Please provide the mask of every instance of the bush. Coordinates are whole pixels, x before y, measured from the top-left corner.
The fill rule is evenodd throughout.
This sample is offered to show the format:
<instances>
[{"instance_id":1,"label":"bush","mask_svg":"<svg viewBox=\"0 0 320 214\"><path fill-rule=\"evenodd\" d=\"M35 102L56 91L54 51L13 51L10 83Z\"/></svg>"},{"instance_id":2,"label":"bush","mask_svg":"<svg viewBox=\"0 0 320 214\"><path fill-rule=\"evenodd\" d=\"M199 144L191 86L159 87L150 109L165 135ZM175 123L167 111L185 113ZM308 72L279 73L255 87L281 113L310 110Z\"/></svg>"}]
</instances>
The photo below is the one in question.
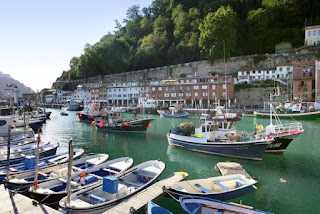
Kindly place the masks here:
<instances>
[{"instance_id":1,"label":"bush","mask_svg":"<svg viewBox=\"0 0 320 214\"><path fill-rule=\"evenodd\" d=\"M264 55L256 55L258 56L254 56L254 64L258 64L259 62L267 59L268 58Z\"/></svg>"}]
</instances>

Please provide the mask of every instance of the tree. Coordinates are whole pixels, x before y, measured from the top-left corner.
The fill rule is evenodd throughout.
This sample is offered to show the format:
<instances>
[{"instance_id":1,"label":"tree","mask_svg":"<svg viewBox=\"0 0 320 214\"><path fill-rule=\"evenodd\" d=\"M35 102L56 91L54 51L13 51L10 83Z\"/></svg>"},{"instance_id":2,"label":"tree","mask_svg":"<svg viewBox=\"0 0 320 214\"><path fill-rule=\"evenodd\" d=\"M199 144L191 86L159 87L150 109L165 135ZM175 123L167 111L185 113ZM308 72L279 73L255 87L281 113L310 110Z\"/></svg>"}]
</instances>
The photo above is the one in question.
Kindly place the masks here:
<instances>
[{"instance_id":1,"label":"tree","mask_svg":"<svg viewBox=\"0 0 320 214\"><path fill-rule=\"evenodd\" d=\"M221 6L215 13L209 13L200 25L200 36L199 43L200 47L204 50L207 55L209 59L214 60L214 59L223 58L224 51L223 48L223 40L225 43L225 52L227 57L229 57L234 49L236 45L237 35L237 18L235 13L230 6L225 7Z\"/></svg>"}]
</instances>

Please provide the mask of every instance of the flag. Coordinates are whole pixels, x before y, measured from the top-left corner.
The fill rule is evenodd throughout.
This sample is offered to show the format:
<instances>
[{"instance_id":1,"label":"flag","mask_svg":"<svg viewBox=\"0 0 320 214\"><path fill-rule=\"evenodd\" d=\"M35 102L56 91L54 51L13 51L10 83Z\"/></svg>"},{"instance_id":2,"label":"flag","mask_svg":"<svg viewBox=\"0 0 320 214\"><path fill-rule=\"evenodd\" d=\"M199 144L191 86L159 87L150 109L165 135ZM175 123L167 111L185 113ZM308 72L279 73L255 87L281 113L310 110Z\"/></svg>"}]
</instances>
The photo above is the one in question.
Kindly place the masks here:
<instances>
[{"instance_id":1,"label":"flag","mask_svg":"<svg viewBox=\"0 0 320 214\"><path fill-rule=\"evenodd\" d=\"M303 68L303 72L310 72L311 70L311 68Z\"/></svg>"}]
</instances>

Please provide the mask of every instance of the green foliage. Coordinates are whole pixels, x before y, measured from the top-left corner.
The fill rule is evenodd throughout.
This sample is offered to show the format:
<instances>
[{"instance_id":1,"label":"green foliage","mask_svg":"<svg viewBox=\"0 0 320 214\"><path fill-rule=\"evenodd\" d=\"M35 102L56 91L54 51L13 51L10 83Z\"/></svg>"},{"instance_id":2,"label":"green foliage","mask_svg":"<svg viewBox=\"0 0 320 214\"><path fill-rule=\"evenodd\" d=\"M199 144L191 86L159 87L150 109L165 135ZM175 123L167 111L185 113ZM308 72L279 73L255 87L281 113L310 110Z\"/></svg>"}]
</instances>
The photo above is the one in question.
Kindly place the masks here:
<instances>
[{"instance_id":1,"label":"green foliage","mask_svg":"<svg viewBox=\"0 0 320 214\"><path fill-rule=\"evenodd\" d=\"M226 57L231 57L231 51L235 48L236 44L237 36L237 28L236 30L237 21L236 14L230 6L225 7L221 6L215 13L209 13L199 27L201 32L200 35L199 44L202 49L206 51L210 59L214 59L223 58L224 54L224 45L225 47L225 53Z\"/></svg>"},{"instance_id":2,"label":"green foliage","mask_svg":"<svg viewBox=\"0 0 320 214\"><path fill-rule=\"evenodd\" d=\"M313 55L319 59L320 57L320 53L316 53Z\"/></svg>"},{"instance_id":3,"label":"green foliage","mask_svg":"<svg viewBox=\"0 0 320 214\"><path fill-rule=\"evenodd\" d=\"M275 45L281 42L289 42L295 47L301 47L304 43L304 28L305 17L313 17L319 16L320 6L319 0L194 0L154 0L150 6L140 9L140 5L133 5L127 10L126 19L122 22L115 20L115 32L106 34L95 44L85 44L84 53L79 57L73 57L70 61L70 69L64 72L57 80L65 81L85 78L93 76L118 73L174 64L181 64L192 61L208 59L212 61L224 57L224 42L226 57L234 56L242 54L256 54L273 53ZM255 59L255 64L264 59L258 55Z\"/></svg>"},{"instance_id":4,"label":"green foliage","mask_svg":"<svg viewBox=\"0 0 320 214\"><path fill-rule=\"evenodd\" d=\"M241 89L256 88L261 88L274 87L275 84L273 80L268 79L264 81L255 81L251 83L245 83L237 84L234 86L234 90L236 91L240 91Z\"/></svg>"},{"instance_id":5,"label":"green foliage","mask_svg":"<svg viewBox=\"0 0 320 214\"><path fill-rule=\"evenodd\" d=\"M186 78L187 75L185 73L181 73L180 76L180 78Z\"/></svg>"}]
</instances>

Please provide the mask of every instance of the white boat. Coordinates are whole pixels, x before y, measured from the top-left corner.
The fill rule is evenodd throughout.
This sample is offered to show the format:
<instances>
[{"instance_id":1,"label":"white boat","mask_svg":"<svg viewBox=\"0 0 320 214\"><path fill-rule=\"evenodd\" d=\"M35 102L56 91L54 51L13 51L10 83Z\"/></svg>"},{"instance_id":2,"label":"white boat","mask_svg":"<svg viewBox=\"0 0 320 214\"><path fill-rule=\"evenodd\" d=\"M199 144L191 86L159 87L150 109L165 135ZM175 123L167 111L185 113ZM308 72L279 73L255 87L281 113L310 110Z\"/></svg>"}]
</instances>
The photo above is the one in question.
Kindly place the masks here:
<instances>
[{"instance_id":1,"label":"white boat","mask_svg":"<svg viewBox=\"0 0 320 214\"><path fill-rule=\"evenodd\" d=\"M136 166L116 177L109 176L104 178L102 183L90 188L71 194L71 199L70 203L67 203L67 197L65 197L59 202L59 206L66 212L73 213L82 213L99 214L104 212L108 210L122 201L128 198L138 192L142 190L148 186L159 177L165 168L165 164L163 162L156 160L150 160L142 163Z\"/></svg>"},{"instance_id":2,"label":"white boat","mask_svg":"<svg viewBox=\"0 0 320 214\"><path fill-rule=\"evenodd\" d=\"M111 160L104 163L91 168L88 168L80 172L74 173L71 178L71 193L90 187L97 184L98 182L102 182L103 177L112 175L116 176L123 172L131 167L133 163L133 159L128 157L123 157L117 159ZM31 197L43 203L55 203L61 200L61 199L68 194L66 190L67 186L67 177L59 177L59 178L52 180L44 182L38 185L37 190L33 186L29 188L29 190Z\"/></svg>"},{"instance_id":3,"label":"white boat","mask_svg":"<svg viewBox=\"0 0 320 214\"><path fill-rule=\"evenodd\" d=\"M29 135L27 136L33 137L34 135L34 133L31 128L16 128L13 121L14 121L14 118L11 116L0 116L0 140L7 140L9 126L11 127L10 130L10 139L19 138L22 136L20 135Z\"/></svg>"},{"instance_id":4,"label":"white boat","mask_svg":"<svg viewBox=\"0 0 320 214\"><path fill-rule=\"evenodd\" d=\"M5 186L10 189L17 189L23 191L27 191L30 186L34 184L34 171L24 172L15 174L9 177L5 182ZM68 163L65 163L40 169L39 168L38 175L38 184L39 184L45 181L49 181L58 178L67 176L68 169L67 167ZM108 159L109 155L105 154L98 154L86 157L73 161L72 171L73 170L72 174L74 173L81 172L87 168L91 168L100 164L104 163Z\"/></svg>"},{"instance_id":5,"label":"white boat","mask_svg":"<svg viewBox=\"0 0 320 214\"><path fill-rule=\"evenodd\" d=\"M69 111L76 111L80 110L80 104L75 102L70 102L72 103L67 104L67 106L66 110Z\"/></svg>"},{"instance_id":6,"label":"white boat","mask_svg":"<svg viewBox=\"0 0 320 214\"><path fill-rule=\"evenodd\" d=\"M100 110L100 104L98 103L90 103L86 105L83 110L76 114L78 115L80 121L85 121L90 122L94 121L95 118L98 117L102 116L102 114Z\"/></svg>"}]
</instances>

